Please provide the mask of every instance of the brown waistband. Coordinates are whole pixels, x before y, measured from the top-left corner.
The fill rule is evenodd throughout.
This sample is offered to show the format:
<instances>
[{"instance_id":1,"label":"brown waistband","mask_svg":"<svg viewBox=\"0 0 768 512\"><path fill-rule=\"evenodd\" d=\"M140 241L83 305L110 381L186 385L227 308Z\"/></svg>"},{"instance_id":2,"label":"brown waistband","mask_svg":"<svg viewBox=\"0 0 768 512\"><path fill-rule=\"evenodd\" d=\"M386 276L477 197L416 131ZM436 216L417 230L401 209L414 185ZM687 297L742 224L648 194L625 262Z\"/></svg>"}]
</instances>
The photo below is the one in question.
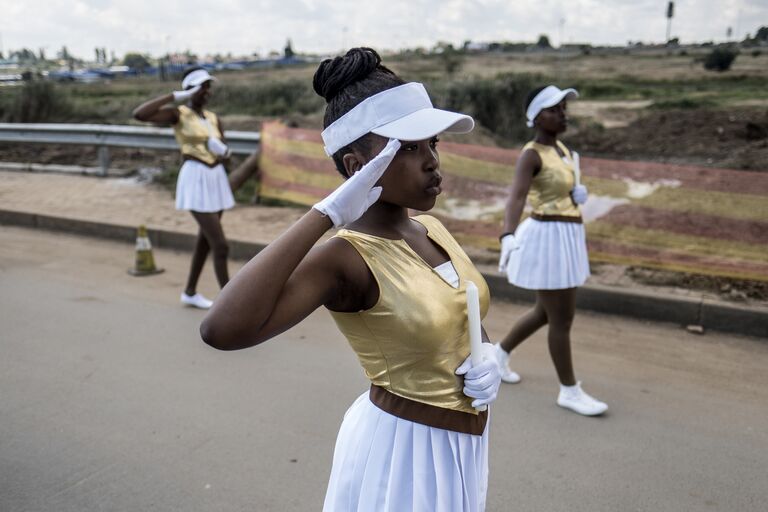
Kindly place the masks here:
<instances>
[{"instance_id":1,"label":"brown waistband","mask_svg":"<svg viewBox=\"0 0 768 512\"><path fill-rule=\"evenodd\" d=\"M581 216L550 215L545 215L534 213L532 213L530 217L534 219L539 221L550 222L566 222L582 224L583 221Z\"/></svg>"},{"instance_id":2,"label":"brown waistband","mask_svg":"<svg viewBox=\"0 0 768 512\"><path fill-rule=\"evenodd\" d=\"M397 417L432 427L463 433L475 435L482 435L486 425L489 411L483 411L478 414L474 414L435 406L411 400L394 394L379 386L372 384L370 391L370 399L377 407Z\"/></svg>"},{"instance_id":3,"label":"brown waistband","mask_svg":"<svg viewBox=\"0 0 768 512\"><path fill-rule=\"evenodd\" d=\"M222 163L217 160L213 163L209 163L202 160L196 157L186 154L182 154L182 157L183 161L192 160L203 164L210 168L213 168Z\"/></svg>"}]
</instances>

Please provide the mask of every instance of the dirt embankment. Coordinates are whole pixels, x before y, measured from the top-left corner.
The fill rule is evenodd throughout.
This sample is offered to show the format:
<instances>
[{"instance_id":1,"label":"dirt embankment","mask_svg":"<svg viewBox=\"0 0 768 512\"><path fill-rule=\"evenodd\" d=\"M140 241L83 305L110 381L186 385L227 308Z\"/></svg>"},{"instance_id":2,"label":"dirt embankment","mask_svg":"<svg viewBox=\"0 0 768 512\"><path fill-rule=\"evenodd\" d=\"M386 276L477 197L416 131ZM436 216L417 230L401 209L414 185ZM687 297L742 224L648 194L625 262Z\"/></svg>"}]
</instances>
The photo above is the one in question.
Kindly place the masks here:
<instances>
[{"instance_id":1,"label":"dirt embankment","mask_svg":"<svg viewBox=\"0 0 768 512\"><path fill-rule=\"evenodd\" d=\"M627 126L607 129L594 125L583 127L568 136L568 142L585 154L621 159L657 161L680 164L704 165L754 171L768 171L768 108L704 109L682 109L658 111L649 107L638 118Z\"/></svg>"}]
</instances>

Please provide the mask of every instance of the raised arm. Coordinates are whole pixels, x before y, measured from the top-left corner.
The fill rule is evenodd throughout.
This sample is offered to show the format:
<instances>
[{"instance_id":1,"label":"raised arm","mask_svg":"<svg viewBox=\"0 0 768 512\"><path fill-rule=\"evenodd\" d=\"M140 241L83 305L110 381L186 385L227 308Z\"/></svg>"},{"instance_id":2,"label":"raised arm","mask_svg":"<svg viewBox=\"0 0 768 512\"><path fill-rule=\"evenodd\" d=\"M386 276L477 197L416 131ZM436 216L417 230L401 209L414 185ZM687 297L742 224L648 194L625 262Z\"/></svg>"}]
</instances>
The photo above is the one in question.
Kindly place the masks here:
<instances>
[{"instance_id":1,"label":"raised arm","mask_svg":"<svg viewBox=\"0 0 768 512\"><path fill-rule=\"evenodd\" d=\"M203 321L200 331L203 341L215 348L222 350L237 350L258 344L286 330L300 321L321 305L329 301L337 289L340 278L340 268L335 262L333 245L326 244L313 250L313 246L326 231L332 227L331 221L313 208L287 231L245 265L223 289Z\"/></svg>"},{"instance_id":2,"label":"raised arm","mask_svg":"<svg viewBox=\"0 0 768 512\"><path fill-rule=\"evenodd\" d=\"M374 158L326 198L317 204L287 231L244 266L223 289L201 325L201 336L206 343L220 350L236 350L256 345L286 330L304 318L322 304L343 303L338 290L347 290L361 284L362 279L356 279L344 263L349 261L344 251L354 251L345 241L336 239L313 249L314 245L326 231L334 225L338 227L349 223L360 217L380 196L382 190L376 184L396 154L400 144L394 139Z\"/></svg>"},{"instance_id":3,"label":"raised arm","mask_svg":"<svg viewBox=\"0 0 768 512\"><path fill-rule=\"evenodd\" d=\"M173 93L169 93L143 103L134 109L133 116L136 120L144 122L149 122L160 125L172 125L177 123L179 118L179 111L175 105L168 105L174 101Z\"/></svg>"},{"instance_id":4,"label":"raised arm","mask_svg":"<svg viewBox=\"0 0 768 512\"><path fill-rule=\"evenodd\" d=\"M189 89L178 91L163 95L143 103L136 108L132 114L135 119L139 121L152 123L162 125L172 125L177 123L179 118L179 113L178 108L174 105L168 105L174 102L185 101L194 95L202 87L198 85Z\"/></svg>"}]
</instances>

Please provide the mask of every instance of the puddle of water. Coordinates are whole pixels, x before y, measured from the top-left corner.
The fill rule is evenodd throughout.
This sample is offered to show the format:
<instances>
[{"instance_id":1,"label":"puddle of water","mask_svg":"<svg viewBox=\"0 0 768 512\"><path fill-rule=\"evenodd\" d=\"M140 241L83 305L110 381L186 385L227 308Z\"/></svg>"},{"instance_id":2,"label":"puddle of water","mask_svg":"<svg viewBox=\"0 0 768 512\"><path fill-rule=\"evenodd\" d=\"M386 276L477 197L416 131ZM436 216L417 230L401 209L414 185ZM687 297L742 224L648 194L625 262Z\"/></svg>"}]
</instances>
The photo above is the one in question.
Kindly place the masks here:
<instances>
[{"instance_id":1,"label":"puddle of water","mask_svg":"<svg viewBox=\"0 0 768 512\"><path fill-rule=\"evenodd\" d=\"M623 180L627 186L627 196L634 199L640 199L648 196L652 194L657 190L662 187L677 188L681 186L681 182L679 180L669 179L663 179L652 182L646 182L636 181L629 178L624 178Z\"/></svg>"},{"instance_id":2,"label":"puddle of water","mask_svg":"<svg viewBox=\"0 0 768 512\"><path fill-rule=\"evenodd\" d=\"M159 175L163 172L161 168L147 167L143 167L138 169L137 173L131 176L111 181L112 185L117 187L138 186L145 185L151 183L155 177Z\"/></svg>"},{"instance_id":3,"label":"puddle of water","mask_svg":"<svg viewBox=\"0 0 768 512\"><path fill-rule=\"evenodd\" d=\"M588 201L584 204L580 206L582 217L585 223L588 223L598 219L606 215L614 208L621 205L630 203L630 200L626 198L619 198L608 196L590 195Z\"/></svg>"},{"instance_id":4,"label":"puddle of water","mask_svg":"<svg viewBox=\"0 0 768 512\"><path fill-rule=\"evenodd\" d=\"M499 213L504 211L506 200L501 198L484 200L482 201L469 199L447 198L434 208L435 212L441 213L456 219L463 220L493 220Z\"/></svg>"}]
</instances>

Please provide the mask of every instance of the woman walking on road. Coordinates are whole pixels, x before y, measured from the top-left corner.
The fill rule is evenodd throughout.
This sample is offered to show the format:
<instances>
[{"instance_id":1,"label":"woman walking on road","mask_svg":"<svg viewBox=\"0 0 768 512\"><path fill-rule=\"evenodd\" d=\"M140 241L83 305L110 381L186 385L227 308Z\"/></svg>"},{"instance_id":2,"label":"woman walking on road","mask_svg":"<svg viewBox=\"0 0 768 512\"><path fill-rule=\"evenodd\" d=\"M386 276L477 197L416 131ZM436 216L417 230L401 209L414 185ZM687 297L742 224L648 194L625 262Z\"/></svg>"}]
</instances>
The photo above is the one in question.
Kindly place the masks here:
<instances>
[{"instance_id":1,"label":"woman walking on road","mask_svg":"<svg viewBox=\"0 0 768 512\"><path fill-rule=\"evenodd\" d=\"M203 309L211 308L212 302L196 291L200 274L209 252L213 253L215 275L221 288L229 281L227 261L229 249L220 219L224 210L232 208L235 204L233 193L252 175L258 173L258 152L250 156L228 177L224 164L229 160L230 152L227 146L223 128L217 115L204 108L211 96L211 84L216 79L200 66L186 71L183 77L181 90L147 101L133 111L134 119L159 125L172 126L184 160L178 176L176 188L176 209L189 211L199 226L199 230L186 285L180 299L183 304Z\"/></svg>"},{"instance_id":2,"label":"woman walking on road","mask_svg":"<svg viewBox=\"0 0 768 512\"><path fill-rule=\"evenodd\" d=\"M495 400L501 376L490 343L482 344L488 358L474 367L469 358L466 294L467 280L478 284L482 315L488 310L489 296L485 281L458 244L437 219L427 215L409 217L409 209L429 211L441 190L437 135L443 131L465 133L475 125L470 116L434 109L422 84L405 82L381 64L379 55L369 48L354 48L344 56L322 61L314 77L314 89L327 100L323 135L325 149L346 181L241 269L223 291L200 327L204 341L219 350L236 350L260 344L295 325L319 307L325 305L357 355L372 385L346 412L338 435L324 507L325 511L423 510L449 512L484 510L487 484L488 413L474 409ZM332 239L315 247L315 243L332 227L343 227Z\"/></svg>"},{"instance_id":3,"label":"woman walking on road","mask_svg":"<svg viewBox=\"0 0 768 512\"><path fill-rule=\"evenodd\" d=\"M508 368L509 353L544 325L548 325L548 346L561 385L556 404L584 415L600 415L609 407L584 392L575 377L572 362L570 333L575 311L576 290L590 275L584 228L579 208L587 200L587 189L579 183L578 155L571 152L557 137L567 129L566 101L579 96L574 89L561 90L551 85L531 91L526 102L526 115L529 127L535 128L535 138L525 145L518 161L505 212L503 233L500 237L501 247L499 271L505 273L510 283L536 292L536 305L520 318L500 344L495 345L496 356L502 370L502 380L509 383L520 382L520 376ZM520 223L527 196L533 210L530 217Z\"/></svg>"}]
</instances>

